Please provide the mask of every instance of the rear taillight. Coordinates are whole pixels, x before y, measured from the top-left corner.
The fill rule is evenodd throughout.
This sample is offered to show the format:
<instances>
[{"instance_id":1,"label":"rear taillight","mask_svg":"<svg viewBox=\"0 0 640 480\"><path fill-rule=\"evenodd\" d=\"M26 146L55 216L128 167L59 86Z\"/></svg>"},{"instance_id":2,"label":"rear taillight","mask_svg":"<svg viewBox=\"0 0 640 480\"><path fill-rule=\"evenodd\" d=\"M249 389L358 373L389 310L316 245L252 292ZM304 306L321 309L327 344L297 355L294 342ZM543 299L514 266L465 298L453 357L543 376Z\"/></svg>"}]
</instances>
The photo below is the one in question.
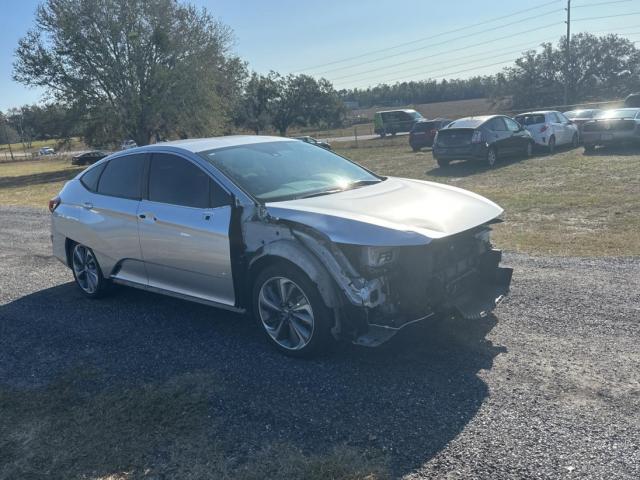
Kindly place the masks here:
<instances>
[{"instance_id":1,"label":"rear taillight","mask_svg":"<svg viewBox=\"0 0 640 480\"><path fill-rule=\"evenodd\" d=\"M472 136L471 142L475 144L482 143L483 141L483 136L481 131L479 130L475 130Z\"/></svg>"},{"instance_id":2,"label":"rear taillight","mask_svg":"<svg viewBox=\"0 0 640 480\"><path fill-rule=\"evenodd\" d=\"M543 133L544 132L549 128L547 124L543 125L540 129L540 133Z\"/></svg>"},{"instance_id":3,"label":"rear taillight","mask_svg":"<svg viewBox=\"0 0 640 480\"><path fill-rule=\"evenodd\" d=\"M438 130L436 129L431 129L430 132L431 135L435 136L435 134L436 134Z\"/></svg>"},{"instance_id":4,"label":"rear taillight","mask_svg":"<svg viewBox=\"0 0 640 480\"><path fill-rule=\"evenodd\" d=\"M49 210L52 214L60 204L61 200L59 196L57 196L49 200L48 207Z\"/></svg>"}]
</instances>

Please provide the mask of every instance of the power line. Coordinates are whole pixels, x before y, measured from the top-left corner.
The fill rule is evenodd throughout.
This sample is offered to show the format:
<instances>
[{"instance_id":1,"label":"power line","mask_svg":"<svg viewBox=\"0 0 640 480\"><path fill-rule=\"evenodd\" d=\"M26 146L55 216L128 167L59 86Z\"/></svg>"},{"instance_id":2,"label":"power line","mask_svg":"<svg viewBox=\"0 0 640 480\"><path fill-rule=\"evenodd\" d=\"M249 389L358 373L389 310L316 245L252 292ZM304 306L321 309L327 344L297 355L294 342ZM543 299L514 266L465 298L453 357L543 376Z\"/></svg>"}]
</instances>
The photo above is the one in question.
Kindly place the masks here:
<instances>
[{"instance_id":1,"label":"power line","mask_svg":"<svg viewBox=\"0 0 640 480\"><path fill-rule=\"evenodd\" d=\"M425 57L421 59L443 55L448 53L452 53L457 51L466 50L471 47L475 47L485 45L494 42L514 37L514 34L507 35L482 42L478 42L472 45L468 45L454 49L442 52ZM546 25L519 32L517 35L520 35L549 28L553 26L561 25L561 22L554 22L554 23Z\"/></svg>"},{"instance_id":2,"label":"power line","mask_svg":"<svg viewBox=\"0 0 640 480\"><path fill-rule=\"evenodd\" d=\"M362 75L373 72L378 72L378 71L398 66L412 63L444 54L450 52L445 52L443 53L435 54L406 61L386 66L382 66L377 68L343 76L341 77L333 78L332 81L336 81ZM537 48L541 43L546 42L543 40L534 45L532 45L532 42L525 42L518 45L518 49L503 53L505 54L518 53L524 47L525 49L530 48ZM466 56L448 60L443 62L433 63L428 66L430 67L436 65L440 65L448 63L451 61L456 61L468 58L476 57L479 53L476 53ZM400 71L408 71L426 67L423 65ZM525 47L525 45L530 46L531 47ZM546 40L547 42L552 40ZM494 52L495 55L498 52Z\"/></svg>"},{"instance_id":3,"label":"power line","mask_svg":"<svg viewBox=\"0 0 640 480\"><path fill-rule=\"evenodd\" d=\"M558 2L561 0L554 0L544 4L522 10L506 15L489 20L451 30L403 43L381 49L370 51L366 53L326 63L300 69L298 72L303 72L311 70L315 70L323 67L345 62L350 60L362 58L373 54L387 51L404 46L421 42L422 41L454 33L501 20L544 7Z\"/></svg>"},{"instance_id":4,"label":"power line","mask_svg":"<svg viewBox=\"0 0 640 480\"><path fill-rule=\"evenodd\" d=\"M333 72L352 68L395 57L438 46L448 44L454 41L473 37L483 33L489 32L519 23L525 20L530 20L536 18L540 18L563 10L564 9L554 10L554 11L529 17L519 21L506 24L490 29L472 33L451 39L446 40L436 43L413 49L393 54L347 66L339 67L321 72L315 75L321 75ZM551 25L556 25L557 22L546 26L539 27L523 32L518 32L518 35L528 32L536 30L539 28L546 28ZM516 35L508 35L512 37Z\"/></svg>"},{"instance_id":5,"label":"power line","mask_svg":"<svg viewBox=\"0 0 640 480\"><path fill-rule=\"evenodd\" d=\"M571 21L578 21L597 20L611 18L622 17L638 15L640 15L640 12L631 12L629 13L620 14L614 15L603 16L593 17L586 17L574 19Z\"/></svg>"},{"instance_id":6,"label":"power line","mask_svg":"<svg viewBox=\"0 0 640 480\"><path fill-rule=\"evenodd\" d=\"M581 8L608 5L612 4L627 3L633 0L615 0L613 1L601 2L597 2L584 4L580 4L572 6L572 8Z\"/></svg>"}]
</instances>

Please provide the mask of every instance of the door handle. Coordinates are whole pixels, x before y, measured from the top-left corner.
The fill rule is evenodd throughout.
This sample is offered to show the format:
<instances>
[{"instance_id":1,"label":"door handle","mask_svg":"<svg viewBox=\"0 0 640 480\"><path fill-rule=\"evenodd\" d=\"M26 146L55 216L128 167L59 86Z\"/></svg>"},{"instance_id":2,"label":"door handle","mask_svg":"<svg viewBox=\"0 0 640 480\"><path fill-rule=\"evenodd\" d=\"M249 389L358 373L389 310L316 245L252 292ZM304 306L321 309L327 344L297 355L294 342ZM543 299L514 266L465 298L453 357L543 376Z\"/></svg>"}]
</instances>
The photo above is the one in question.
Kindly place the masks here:
<instances>
[{"instance_id":1,"label":"door handle","mask_svg":"<svg viewBox=\"0 0 640 480\"><path fill-rule=\"evenodd\" d=\"M83 208L87 209L91 209L93 208L93 204L90 202L83 202L82 204Z\"/></svg>"},{"instance_id":2,"label":"door handle","mask_svg":"<svg viewBox=\"0 0 640 480\"><path fill-rule=\"evenodd\" d=\"M212 219L214 215L214 213L212 212L203 212L202 215L203 220L208 221Z\"/></svg>"},{"instance_id":3,"label":"door handle","mask_svg":"<svg viewBox=\"0 0 640 480\"><path fill-rule=\"evenodd\" d=\"M147 213L142 213L138 214L138 217L143 220L147 219L150 220L157 221L157 219L153 213L145 212Z\"/></svg>"}]
</instances>

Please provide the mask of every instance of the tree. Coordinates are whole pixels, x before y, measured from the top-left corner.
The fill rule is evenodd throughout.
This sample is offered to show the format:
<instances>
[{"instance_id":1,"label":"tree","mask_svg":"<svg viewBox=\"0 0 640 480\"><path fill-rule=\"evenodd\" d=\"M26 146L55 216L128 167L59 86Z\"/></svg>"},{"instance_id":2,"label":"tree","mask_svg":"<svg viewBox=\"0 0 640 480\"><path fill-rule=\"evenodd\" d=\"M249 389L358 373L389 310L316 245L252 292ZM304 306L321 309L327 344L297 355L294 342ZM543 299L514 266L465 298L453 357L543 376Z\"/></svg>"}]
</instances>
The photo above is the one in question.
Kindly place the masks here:
<instances>
[{"instance_id":1,"label":"tree","mask_svg":"<svg viewBox=\"0 0 640 480\"><path fill-rule=\"evenodd\" d=\"M302 75L290 75L278 78L279 96L274 102L273 125L282 136L286 135L287 130L291 126L321 125L336 126L340 124L344 116L344 107L341 100L330 82L324 79L316 80L312 76Z\"/></svg>"},{"instance_id":2,"label":"tree","mask_svg":"<svg viewBox=\"0 0 640 480\"><path fill-rule=\"evenodd\" d=\"M253 72L245 87L241 102L237 112L236 123L244 126L251 130L257 135L271 125L274 104L279 95L279 76L274 71L265 76Z\"/></svg>"},{"instance_id":3,"label":"tree","mask_svg":"<svg viewBox=\"0 0 640 480\"><path fill-rule=\"evenodd\" d=\"M84 133L113 141L126 137L135 139L138 144L147 144L156 136L212 134L221 131L229 118L229 111L239 93L238 85L245 72L245 65L229 53L232 35L228 27L214 20L206 11L171 0L47 0L37 8L35 27L19 41L14 68L14 79L31 86L45 87L56 100L83 114L87 127Z\"/></svg>"}]
</instances>

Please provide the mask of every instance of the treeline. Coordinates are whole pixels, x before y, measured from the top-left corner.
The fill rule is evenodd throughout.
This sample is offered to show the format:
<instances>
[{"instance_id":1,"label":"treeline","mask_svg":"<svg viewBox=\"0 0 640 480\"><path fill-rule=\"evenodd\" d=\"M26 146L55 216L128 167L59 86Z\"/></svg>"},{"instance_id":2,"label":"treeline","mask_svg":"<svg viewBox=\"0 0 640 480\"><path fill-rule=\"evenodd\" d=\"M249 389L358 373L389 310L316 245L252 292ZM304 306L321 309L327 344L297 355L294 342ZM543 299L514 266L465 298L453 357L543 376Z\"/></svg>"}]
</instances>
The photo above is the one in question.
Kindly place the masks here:
<instances>
[{"instance_id":1,"label":"treeline","mask_svg":"<svg viewBox=\"0 0 640 480\"><path fill-rule=\"evenodd\" d=\"M12 109L0 116L0 142L18 140L27 144L34 140L82 136L88 144L99 146L113 145L130 138L141 145L165 139L216 135L240 131L286 134L291 127L310 126L328 128L342 126L347 116L344 102L357 102L360 107L385 107L477 98L508 99L515 109L563 104L564 88L568 84L568 103L617 98L640 89L640 52L630 40L616 35L600 36L579 34L572 37L569 69L565 68L566 44L563 38L556 45L544 44L541 50L525 52L514 64L495 75L459 79L411 81L367 88L336 91L330 81L305 75L281 75L275 72L264 75L250 72L249 66L232 52L233 36L231 30L202 9L172 0L45 0L37 10L34 28L19 41L12 78L29 86L45 88L51 101L47 104Z\"/></svg>"},{"instance_id":2,"label":"treeline","mask_svg":"<svg viewBox=\"0 0 640 480\"><path fill-rule=\"evenodd\" d=\"M430 103L488 97L496 90L496 79L492 76L477 76L469 79L431 80L431 79L416 81L401 82L390 85L384 84L364 89L340 90L340 96L344 102L357 102L358 106L364 108L375 106L400 106L404 105Z\"/></svg>"},{"instance_id":3,"label":"treeline","mask_svg":"<svg viewBox=\"0 0 640 480\"><path fill-rule=\"evenodd\" d=\"M544 106L560 105L564 104L564 88L568 86L567 104L618 98L622 97L631 92L640 90L640 51L632 41L618 35L596 36L585 32L571 37L569 69L566 68L567 48L566 37L561 38L556 46L550 43L543 44L540 51L527 51L512 65L495 75L473 77L468 79L430 80L399 82L392 85L383 84L365 89L340 90L342 100L356 102L363 108L375 106L395 106L477 98L488 98L496 100L510 98L514 109Z\"/></svg>"}]
</instances>

